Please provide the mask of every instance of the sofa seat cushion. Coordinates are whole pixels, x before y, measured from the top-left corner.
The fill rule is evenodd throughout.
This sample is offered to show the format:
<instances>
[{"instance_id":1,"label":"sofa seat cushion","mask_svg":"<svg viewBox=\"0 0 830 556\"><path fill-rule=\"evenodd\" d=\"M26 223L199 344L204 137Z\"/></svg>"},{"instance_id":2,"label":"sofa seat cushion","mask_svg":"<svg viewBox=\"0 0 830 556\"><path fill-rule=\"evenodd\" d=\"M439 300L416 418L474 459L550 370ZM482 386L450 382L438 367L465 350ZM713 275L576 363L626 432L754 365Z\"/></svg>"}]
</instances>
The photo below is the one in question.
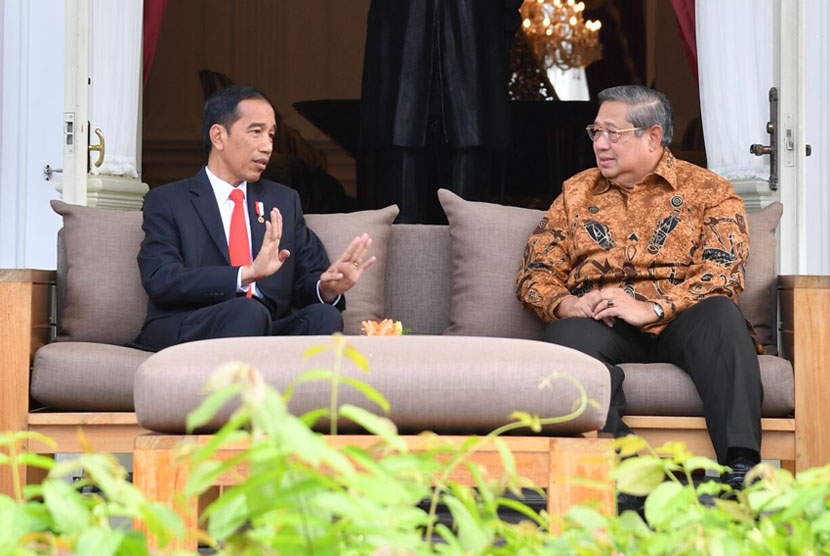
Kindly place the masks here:
<instances>
[{"instance_id":1,"label":"sofa seat cushion","mask_svg":"<svg viewBox=\"0 0 830 556\"><path fill-rule=\"evenodd\" d=\"M40 403L58 409L80 411L134 411L133 388L135 374L141 363L149 357L152 353L130 348L99 343L81 342L56 342L39 348L35 355L31 379L31 396Z\"/></svg>"},{"instance_id":2,"label":"sofa seat cushion","mask_svg":"<svg viewBox=\"0 0 830 556\"><path fill-rule=\"evenodd\" d=\"M517 339L425 336L350 337L349 342L369 360L369 373L363 373L347 362L343 372L373 386L390 402L391 410L389 416L403 434L429 430L443 434L486 433L508 422L513 411L523 411L545 417L569 414L579 396L576 387L563 378L553 380L549 388L539 389L540 382L554 373L568 373L580 382L598 406L589 405L583 414L570 422L545 427L546 434L575 434L596 430L604 424L610 399L609 375L605 366L590 357L570 349L545 343ZM204 386L217 367L227 362L244 361L262 373L267 383L283 392L298 375L312 368L331 368L333 355L330 350L304 361L304 353L309 347L331 344L330 336L217 339L193 342L164 349L142 363L135 380L135 405L139 424L151 430L174 434L184 432L187 414L205 397ZM298 385L288 407L296 415L329 405L331 385L327 382L310 382ZM355 404L377 413L383 412L352 387L342 386L338 396L339 403ZM230 402L203 432L213 432L227 420L233 409ZM340 432L361 432L343 422Z\"/></svg>"},{"instance_id":3,"label":"sofa seat cushion","mask_svg":"<svg viewBox=\"0 0 830 556\"><path fill-rule=\"evenodd\" d=\"M703 416L703 407L691 378L680 368L668 363L656 363L654 364L625 364L621 365L625 372L625 379L623 385L627 403L626 415L659 416ZM762 417L789 417L794 411L794 385L793 370L789 361L776 356L762 355L759 358L764 395L761 413Z\"/></svg>"}]
</instances>

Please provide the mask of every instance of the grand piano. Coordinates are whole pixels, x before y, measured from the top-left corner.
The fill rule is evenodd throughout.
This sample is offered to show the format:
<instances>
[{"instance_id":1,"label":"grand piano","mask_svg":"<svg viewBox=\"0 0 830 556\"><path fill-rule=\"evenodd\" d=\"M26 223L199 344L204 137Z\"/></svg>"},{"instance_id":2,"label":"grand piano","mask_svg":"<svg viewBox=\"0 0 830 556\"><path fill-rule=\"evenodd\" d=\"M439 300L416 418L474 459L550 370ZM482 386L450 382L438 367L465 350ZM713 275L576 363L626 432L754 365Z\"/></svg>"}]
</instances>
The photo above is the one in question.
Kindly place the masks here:
<instances>
[{"instance_id":1,"label":"grand piano","mask_svg":"<svg viewBox=\"0 0 830 556\"><path fill-rule=\"evenodd\" d=\"M584 129L595 118L596 106L593 101L511 101L512 146L499 163L501 173L498 190L490 192L489 198L495 202L518 206L546 209L560 192L562 181L582 170L596 165L591 145ZM360 150L359 131L360 99L339 99L305 101L294 103L295 109L354 158L357 163L357 182L358 204L361 208L378 208L372 206L374 197L373 184L365 177L369 174L362 169L367 155Z\"/></svg>"}]
</instances>

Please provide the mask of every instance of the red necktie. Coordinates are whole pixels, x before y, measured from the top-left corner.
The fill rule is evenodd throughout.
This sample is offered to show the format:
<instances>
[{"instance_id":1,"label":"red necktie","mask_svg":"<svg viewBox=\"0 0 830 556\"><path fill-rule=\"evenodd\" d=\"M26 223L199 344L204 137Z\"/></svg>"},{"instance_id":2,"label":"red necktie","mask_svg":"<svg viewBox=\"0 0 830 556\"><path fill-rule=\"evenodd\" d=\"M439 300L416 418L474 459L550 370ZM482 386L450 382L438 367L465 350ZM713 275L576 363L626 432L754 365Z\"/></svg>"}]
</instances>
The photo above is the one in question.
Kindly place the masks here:
<instances>
[{"instance_id":1,"label":"red necktie","mask_svg":"<svg viewBox=\"0 0 830 556\"><path fill-rule=\"evenodd\" d=\"M230 262L232 266L243 266L248 265L251 261L249 241L245 217L245 212L244 193L235 187L230 194L230 199L234 202L234 206L231 218L229 233L229 248ZM253 288L250 284L247 293L247 297L251 298Z\"/></svg>"}]
</instances>

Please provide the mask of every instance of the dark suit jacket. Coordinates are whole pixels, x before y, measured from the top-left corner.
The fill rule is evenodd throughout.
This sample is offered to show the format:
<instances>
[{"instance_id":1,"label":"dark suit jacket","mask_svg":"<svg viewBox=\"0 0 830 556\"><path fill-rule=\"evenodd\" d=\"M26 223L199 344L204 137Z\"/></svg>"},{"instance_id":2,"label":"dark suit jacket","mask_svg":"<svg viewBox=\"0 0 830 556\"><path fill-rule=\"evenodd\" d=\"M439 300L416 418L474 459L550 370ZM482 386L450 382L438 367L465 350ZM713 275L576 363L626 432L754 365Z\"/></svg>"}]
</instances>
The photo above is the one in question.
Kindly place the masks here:
<instances>
[{"instance_id":1,"label":"dark suit jacket","mask_svg":"<svg viewBox=\"0 0 830 556\"><path fill-rule=\"evenodd\" d=\"M218 206L206 173L203 168L195 176L153 189L147 193L144 202L143 228L145 235L138 257L142 283L149 296L146 324L163 318L172 338L176 338L181 321L192 311L235 298L238 267L230 266L228 246ZM256 283L274 319L286 317L293 307L301 307L317 302L316 283L330 263L321 241L305 224L298 195L295 190L271 181L261 180L247 185L247 201L251 230L252 252L254 256L260 251L266 224L259 223L255 208L257 200L263 203L266 216L274 206L280 210L283 220L283 233L280 246L292 253L277 273ZM342 297L338 307L342 310L344 302ZM142 345L140 336L136 344Z\"/></svg>"}]
</instances>

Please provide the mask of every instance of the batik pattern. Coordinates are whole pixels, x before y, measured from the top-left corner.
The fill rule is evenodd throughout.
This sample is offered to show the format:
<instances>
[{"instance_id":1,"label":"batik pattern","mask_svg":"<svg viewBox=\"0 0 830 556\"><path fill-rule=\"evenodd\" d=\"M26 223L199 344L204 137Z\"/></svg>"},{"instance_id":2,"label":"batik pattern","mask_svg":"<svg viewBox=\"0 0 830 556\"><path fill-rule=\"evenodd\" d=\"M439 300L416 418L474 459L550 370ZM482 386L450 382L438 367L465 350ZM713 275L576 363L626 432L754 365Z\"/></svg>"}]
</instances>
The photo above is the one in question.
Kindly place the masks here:
<instances>
[{"instance_id":1,"label":"batik pattern","mask_svg":"<svg viewBox=\"0 0 830 556\"><path fill-rule=\"evenodd\" d=\"M664 308L664 318L642 329L657 334L679 313L701 300L713 296L726 296L735 301L743 288L749 245L744 205L727 180L707 170L677 159L666 149L655 171L630 190L609 181L596 168L581 172L564 183L562 193L554 202L528 240L517 279L517 295L521 302L546 322L556 320L554 311L562 299L570 295L581 296L596 288L620 287L636 299L656 302Z\"/></svg>"}]
</instances>

